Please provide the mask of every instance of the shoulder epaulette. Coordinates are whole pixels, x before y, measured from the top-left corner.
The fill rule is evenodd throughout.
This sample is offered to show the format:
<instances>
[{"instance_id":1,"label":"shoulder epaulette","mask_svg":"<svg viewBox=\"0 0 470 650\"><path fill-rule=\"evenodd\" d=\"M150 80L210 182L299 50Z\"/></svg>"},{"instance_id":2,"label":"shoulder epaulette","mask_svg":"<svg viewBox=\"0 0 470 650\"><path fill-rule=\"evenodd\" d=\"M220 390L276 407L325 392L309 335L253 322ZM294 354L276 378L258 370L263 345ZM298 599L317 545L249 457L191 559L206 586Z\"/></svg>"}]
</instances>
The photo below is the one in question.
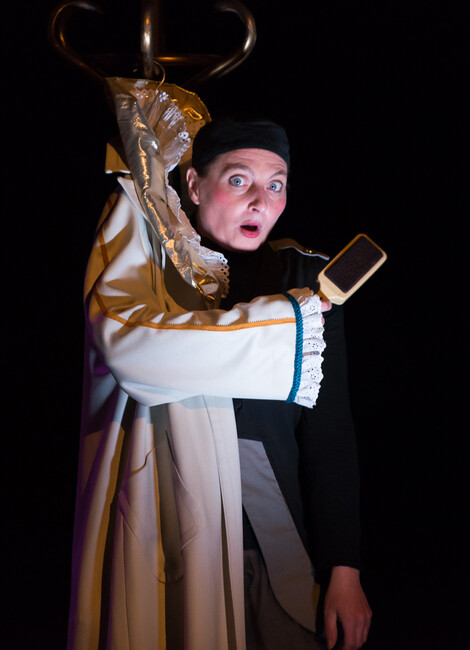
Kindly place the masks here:
<instances>
[{"instance_id":1,"label":"shoulder epaulette","mask_svg":"<svg viewBox=\"0 0 470 650\"><path fill-rule=\"evenodd\" d=\"M274 252L281 250L289 248L293 248L303 255L310 256L315 256L327 260L329 259L329 256L313 249L304 247L295 240L290 238L285 238L277 240L271 241L269 243Z\"/></svg>"}]
</instances>

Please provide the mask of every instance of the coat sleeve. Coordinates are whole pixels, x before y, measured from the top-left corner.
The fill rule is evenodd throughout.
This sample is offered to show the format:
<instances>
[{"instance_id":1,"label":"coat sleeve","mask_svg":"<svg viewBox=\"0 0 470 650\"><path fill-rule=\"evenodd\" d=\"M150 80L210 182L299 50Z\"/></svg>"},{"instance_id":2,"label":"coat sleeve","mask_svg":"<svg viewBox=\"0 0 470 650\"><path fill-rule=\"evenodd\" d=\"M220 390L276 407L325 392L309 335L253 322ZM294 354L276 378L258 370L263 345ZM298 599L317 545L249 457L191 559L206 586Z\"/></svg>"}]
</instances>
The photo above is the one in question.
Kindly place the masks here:
<instances>
[{"instance_id":1,"label":"coat sleeve","mask_svg":"<svg viewBox=\"0 0 470 650\"><path fill-rule=\"evenodd\" d=\"M178 304L165 288L165 259L161 248L153 242L149 225L125 194L121 194L109 212L100 222L87 269L85 288L86 321L88 332L100 358L100 366L95 372L111 372L123 390L141 403L149 406L184 399L191 396L205 394L223 397L240 397L286 400L293 384L298 332L295 313L291 301L282 295L260 297L248 303L242 303L227 311L216 309L188 311Z\"/></svg>"}]
</instances>

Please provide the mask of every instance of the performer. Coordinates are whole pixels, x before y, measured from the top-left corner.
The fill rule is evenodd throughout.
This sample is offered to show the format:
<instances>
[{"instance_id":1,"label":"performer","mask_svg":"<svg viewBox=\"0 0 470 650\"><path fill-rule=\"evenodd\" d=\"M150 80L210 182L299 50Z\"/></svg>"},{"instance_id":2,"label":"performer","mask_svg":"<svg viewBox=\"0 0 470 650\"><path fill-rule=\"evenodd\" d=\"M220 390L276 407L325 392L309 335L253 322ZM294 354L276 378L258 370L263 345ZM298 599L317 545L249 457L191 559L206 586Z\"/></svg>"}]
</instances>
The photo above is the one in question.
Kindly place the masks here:
<instances>
[{"instance_id":1,"label":"performer","mask_svg":"<svg viewBox=\"0 0 470 650\"><path fill-rule=\"evenodd\" d=\"M329 584L325 600L325 630L330 647L335 642L338 619L342 622L346 648L359 648L366 639L371 614L359 582L357 480L354 435L348 412L343 349L340 312L320 300L311 288L324 258L286 247L276 252L264 242L285 207L289 156L285 131L273 123L212 123L198 132L188 175L188 194L197 207L195 218L201 241L177 206L167 173L187 148L185 124L171 99L165 107L165 93L157 90L150 102L162 101L156 126L150 124L148 106L137 92L120 89L114 93L131 176L124 174L99 223L85 280L86 352L82 428L74 542L69 649L112 648L214 650L283 647L318 647L314 636L318 581ZM322 311L332 335L325 351ZM269 598L269 609L260 608L266 588ZM273 486L277 497L265 511ZM280 634L273 646L269 629ZM254 579L266 587L256 593ZM245 639L244 585L247 596ZM265 624L275 607L276 620ZM322 401L323 380L329 397Z\"/></svg>"}]
</instances>

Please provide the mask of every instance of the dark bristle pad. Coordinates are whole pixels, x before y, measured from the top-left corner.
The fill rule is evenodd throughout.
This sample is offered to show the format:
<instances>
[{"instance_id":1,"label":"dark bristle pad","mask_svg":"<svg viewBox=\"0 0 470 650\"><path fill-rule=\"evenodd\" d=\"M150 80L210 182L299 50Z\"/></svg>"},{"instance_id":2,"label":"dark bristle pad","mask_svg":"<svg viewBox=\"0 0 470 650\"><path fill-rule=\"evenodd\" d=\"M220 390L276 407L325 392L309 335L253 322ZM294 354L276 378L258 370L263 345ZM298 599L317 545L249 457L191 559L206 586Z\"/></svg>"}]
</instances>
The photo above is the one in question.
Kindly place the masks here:
<instances>
[{"instance_id":1,"label":"dark bristle pad","mask_svg":"<svg viewBox=\"0 0 470 650\"><path fill-rule=\"evenodd\" d=\"M331 267L325 270L325 276L338 287L344 293L349 292L373 266L381 260L383 253L366 237L360 236L337 261L333 263Z\"/></svg>"}]
</instances>

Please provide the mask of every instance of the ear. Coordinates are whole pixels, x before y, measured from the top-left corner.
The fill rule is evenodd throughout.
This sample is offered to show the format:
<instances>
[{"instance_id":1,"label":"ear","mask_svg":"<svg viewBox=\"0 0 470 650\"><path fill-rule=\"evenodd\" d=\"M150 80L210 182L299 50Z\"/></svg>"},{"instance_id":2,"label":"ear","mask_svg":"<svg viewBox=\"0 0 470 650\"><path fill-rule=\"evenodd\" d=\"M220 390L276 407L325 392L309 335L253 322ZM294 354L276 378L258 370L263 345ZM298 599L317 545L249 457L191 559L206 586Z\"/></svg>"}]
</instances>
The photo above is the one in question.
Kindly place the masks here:
<instances>
[{"instance_id":1,"label":"ear","mask_svg":"<svg viewBox=\"0 0 470 650\"><path fill-rule=\"evenodd\" d=\"M188 193L190 199L195 205L199 205L199 177L197 172L195 168L189 167L186 173L186 178Z\"/></svg>"}]
</instances>

